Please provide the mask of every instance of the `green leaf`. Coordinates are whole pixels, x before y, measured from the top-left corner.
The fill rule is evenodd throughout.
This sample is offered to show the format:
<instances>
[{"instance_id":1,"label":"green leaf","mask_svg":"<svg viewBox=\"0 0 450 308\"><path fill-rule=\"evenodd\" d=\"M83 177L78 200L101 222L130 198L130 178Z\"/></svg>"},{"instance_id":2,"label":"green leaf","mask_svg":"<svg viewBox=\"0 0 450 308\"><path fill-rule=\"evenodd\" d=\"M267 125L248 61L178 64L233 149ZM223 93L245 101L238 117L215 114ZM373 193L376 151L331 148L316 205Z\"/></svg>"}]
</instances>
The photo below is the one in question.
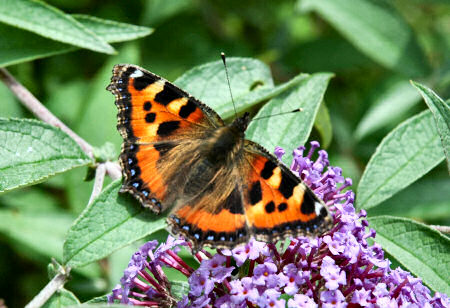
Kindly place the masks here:
<instances>
[{"instance_id":1,"label":"green leaf","mask_svg":"<svg viewBox=\"0 0 450 308\"><path fill-rule=\"evenodd\" d=\"M61 261L63 241L68 228L75 218L71 215L62 213L45 211L40 213L38 212L25 212L14 210L1 210L0 212L0 219L2 222L0 225L0 233L9 238L14 245L20 245L25 247L20 251L29 251L32 257L36 258L36 254L49 258L53 257Z\"/></svg>"},{"instance_id":2,"label":"green leaf","mask_svg":"<svg viewBox=\"0 0 450 308\"><path fill-rule=\"evenodd\" d=\"M187 281L171 281L171 293L175 298L176 299L180 301L185 295L186 297L189 291L189 285Z\"/></svg>"},{"instance_id":3,"label":"green leaf","mask_svg":"<svg viewBox=\"0 0 450 308\"><path fill-rule=\"evenodd\" d=\"M119 194L119 190L121 186L121 180L117 180L111 184L87 207L70 228L64 245L63 256L64 264L74 267L78 267L103 258L115 251L148 235L165 228L166 227L165 216L158 216L143 207L128 194Z\"/></svg>"},{"instance_id":4,"label":"green leaf","mask_svg":"<svg viewBox=\"0 0 450 308\"><path fill-rule=\"evenodd\" d=\"M0 95L1 99L0 108L0 117L20 117L24 116L22 111L21 106L16 100L14 96L10 90L2 83L0 85ZM1 38L1 33L0 36Z\"/></svg>"},{"instance_id":5,"label":"green leaf","mask_svg":"<svg viewBox=\"0 0 450 308\"><path fill-rule=\"evenodd\" d=\"M450 173L450 109L449 105L445 102L435 93L427 87L418 83L412 81L411 83L418 89L432 113L434 117L439 135L440 135L441 141L446 157L448 169Z\"/></svg>"},{"instance_id":6,"label":"green leaf","mask_svg":"<svg viewBox=\"0 0 450 308\"><path fill-rule=\"evenodd\" d=\"M321 138L321 147L324 148L328 148L332 140L333 134L333 130L331 121L328 109L325 103L325 101L322 101L319 107L319 108L314 124L314 126L320 134Z\"/></svg>"},{"instance_id":7,"label":"green leaf","mask_svg":"<svg viewBox=\"0 0 450 308\"><path fill-rule=\"evenodd\" d=\"M114 64L131 62L135 63L139 61L139 48L134 44L127 44L121 49L119 54L109 59L102 67L91 81L91 85L86 94L84 100L84 104L80 110L79 118L75 131L80 134L83 138L94 146L100 147L107 142L112 142L115 146L115 150L119 152L122 139L116 128L117 124L117 108L114 103L114 96L109 92L104 89L110 81ZM103 119L98 122L98 118L101 113Z\"/></svg>"},{"instance_id":8,"label":"green leaf","mask_svg":"<svg viewBox=\"0 0 450 308\"><path fill-rule=\"evenodd\" d=\"M323 0L319 1L313 0L299 0L300 8L304 10L313 10L335 27L336 29L362 52L380 64L388 68L402 73L408 76L422 76L426 75L429 69L422 51L417 43L412 30L403 18L388 1L368 0Z\"/></svg>"},{"instance_id":9,"label":"green leaf","mask_svg":"<svg viewBox=\"0 0 450 308\"><path fill-rule=\"evenodd\" d=\"M24 62L77 50L78 48L42 37L27 31L23 30L4 24L0 24L0 67ZM84 15L73 15L73 17L85 27L109 43L115 42L126 41L146 36L153 32L152 28L143 27L96 18Z\"/></svg>"},{"instance_id":10,"label":"green leaf","mask_svg":"<svg viewBox=\"0 0 450 308\"><path fill-rule=\"evenodd\" d=\"M434 121L431 112L425 111L409 119L402 123L386 136L380 144L367 165L361 180L358 186L356 202L358 208L368 209L382 202L420 178L438 164L444 159L444 155Z\"/></svg>"},{"instance_id":11,"label":"green leaf","mask_svg":"<svg viewBox=\"0 0 450 308\"><path fill-rule=\"evenodd\" d=\"M91 160L70 137L59 129L39 121L22 119L10 119L0 118L0 192L1 192L40 182L52 175L91 163Z\"/></svg>"},{"instance_id":12,"label":"green leaf","mask_svg":"<svg viewBox=\"0 0 450 308\"><path fill-rule=\"evenodd\" d=\"M55 292L50 298L42 307L45 308L61 308L69 306L76 306L80 304L80 302L76 296L71 292L65 289L60 289Z\"/></svg>"},{"instance_id":13,"label":"green leaf","mask_svg":"<svg viewBox=\"0 0 450 308\"><path fill-rule=\"evenodd\" d=\"M107 42L112 43L132 40L144 37L149 35L153 33L154 29L153 28L145 27L103 19L92 16L79 14L70 15L74 18L79 22L85 27L93 32L98 36Z\"/></svg>"},{"instance_id":14,"label":"green leaf","mask_svg":"<svg viewBox=\"0 0 450 308\"><path fill-rule=\"evenodd\" d=\"M224 67L222 61L216 61L195 67L176 79L174 83L186 91L212 108L224 118L234 115L233 103L231 102L230 91L228 86ZM271 89L274 87L272 78L268 66L258 60L247 58L227 58L227 65L230 78L230 84L234 99L236 103L236 108L240 110L244 107L237 103L239 100L253 91L264 89Z\"/></svg>"},{"instance_id":15,"label":"green leaf","mask_svg":"<svg viewBox=\"0 0 450 308\"><path fill-rule=\"evenodd\" d=\"M116 51L103 39L98 36L93 32L85 27L75 19L56 8L38 0L3 0L0 9L0 21L19 28L30 31L42 36L53 40L103 53L112 54Z\"/></svg>"},{"instance_id":16,"label":"green leaf","mask_svg":"<svg viewBox=\"0 0 450 308\"><path fill-rule=\"evenodd\" d=\"M369 216L375 216L386 215L399 216L413 218L418 218L422 220L433 220L450 219L450 190L447 188L450 187L450 178L433 178L420 180L400 192L391 198L372 208L367 211Z\"/></svg>"},{"instance_id":17,"label":"green leaf","mask_svg":"<svg viewBox=\"0 0 450 308\"><path fill-rule=\"evenodd\" d=\"M300 112L271 117L251 122L246 132L247 138L259 143L268 149L269 152L273 152L276 146L283 147L286 151L286 155L282 156L285 163L292 161L292 153L293 148L303 144L307 141L315 120L315 118L329 81L333 75L329 73L316 73L305 78L297 85L279 95L268 102L260 109L255 118L276 114L297 108L304 109Z\"/></svg>"},{"instance_id":18,"label":"green leaf","mask_svg":"<svg viewBox=\"0 0 450 308\"><path fill-rule=\"evenodd\" d=\"M409 81L396 77L386 79L383 83L375 92L375 96L370 103L370 107L360 121L355 131L355 139L360 140L374 132L395 122L409 111L415 105L419 102L420 97L417 92L410 85Z\"/></svg>"},{"instance_id":19,"label":"green leaf","mask_svg":"<svg viewBox=\"0 0 450 308\"><path fill-rule=\"evenodd\" d=\"M448 252L450 251L450 239L423 224L407 219L388 216L380 216L376 217L368 218L370 226L375 229L377 233L375 239L383 248L386 251L393 256L406 268L412 273L423 280L433 291L450 294L450 256Z\"/></svg>"}]
</instances>

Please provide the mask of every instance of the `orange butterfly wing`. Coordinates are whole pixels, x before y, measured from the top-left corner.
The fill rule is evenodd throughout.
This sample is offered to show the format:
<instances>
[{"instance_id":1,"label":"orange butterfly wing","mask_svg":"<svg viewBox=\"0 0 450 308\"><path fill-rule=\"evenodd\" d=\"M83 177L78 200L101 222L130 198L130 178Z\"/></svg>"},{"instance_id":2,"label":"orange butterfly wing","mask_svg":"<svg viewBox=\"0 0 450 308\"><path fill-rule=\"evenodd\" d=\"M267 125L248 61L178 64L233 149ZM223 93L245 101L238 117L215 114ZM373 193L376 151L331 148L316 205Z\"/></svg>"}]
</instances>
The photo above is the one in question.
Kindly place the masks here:
<instances>
[{"instance_id":1,"label":"orange butterfly wing","mask_svg":"<svg viewBox=\"0 0 450 308\"><path fill-rule=\"evenodd\" d=\"M245 213L250 232L259 240L268 241L284 238L288 235L296 237L302 235L315 236L329 229L332 219L324 203L313 193L309 187L305 184L284 165L262 147L246 139L245 150L246 161L250 167L244 177L244 182L248 185L244 194L245 206Z\"/></svg>"}]
</instances>

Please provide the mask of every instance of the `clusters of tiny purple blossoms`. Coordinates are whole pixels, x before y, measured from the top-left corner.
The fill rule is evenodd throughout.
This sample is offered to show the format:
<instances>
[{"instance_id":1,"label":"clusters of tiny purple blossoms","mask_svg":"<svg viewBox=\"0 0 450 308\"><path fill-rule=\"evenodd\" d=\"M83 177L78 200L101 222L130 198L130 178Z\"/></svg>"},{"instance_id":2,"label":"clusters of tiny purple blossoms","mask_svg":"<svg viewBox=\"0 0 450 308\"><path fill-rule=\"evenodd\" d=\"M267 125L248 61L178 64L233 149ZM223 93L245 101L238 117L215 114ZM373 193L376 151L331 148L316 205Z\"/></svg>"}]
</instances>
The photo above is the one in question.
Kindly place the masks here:
<instances>
[{"instance_id":1,"label":"clusters of tiny purple blossoms","mask_svg":"<svg viewBox=\"0 0 450 308\"><path fill-rule=\"evenodd\" d=\"M294 150L291 170L303 180L327 205L335 221L331 230L316 238L299 237L283 243L265 243L252 240L231 250L219 250L213 255L204 249L194 254L200 265L195 270L177 254L183 245L189 249L190 244L182 239L175 239L169 235L167 242L157 247L157 241L148 242L134 254L119 284L108 298L110 303L116 302L149 307L241 307L425 307L450 307L449 298L444 294L436 293L432 297L429 289L423 285L421 280L400 268L392 270L388 259L384 258L383 249L377 244L369 245L366 239L375 237L375 231L368 228L365 211L355 212L353 192L347 188L352 185L351 179L344 179L341 168L329 166L328 156L325 150L319 150L316 160L311 159L319 146L319 142L311 142L311 147L305 156L305 146ZM174 294L171 284L161 267L165 266L175 268L187 277L189 290L185 295ZM278 147L274 153L280 160L285 151Z\"/></svg>"}]
</instances>

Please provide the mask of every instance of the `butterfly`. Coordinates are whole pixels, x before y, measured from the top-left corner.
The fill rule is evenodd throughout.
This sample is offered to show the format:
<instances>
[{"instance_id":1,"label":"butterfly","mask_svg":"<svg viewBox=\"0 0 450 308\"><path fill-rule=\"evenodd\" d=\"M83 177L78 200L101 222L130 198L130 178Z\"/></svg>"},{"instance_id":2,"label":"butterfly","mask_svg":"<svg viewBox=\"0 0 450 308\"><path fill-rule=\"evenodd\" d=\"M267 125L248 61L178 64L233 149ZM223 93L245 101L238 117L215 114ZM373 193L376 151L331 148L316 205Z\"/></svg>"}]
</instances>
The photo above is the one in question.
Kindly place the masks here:
<instances>
[{"instance_id":1,"label":"butterfly","mask_svg":"<svg viewBox=\"0 0 450 308\"><path fill-rule=\"evenodd\" d=\"M184 236L196 250L206 246L220 248L231 248L248 241L251 236L260 241L270 242L290 236L316 236L328 230L332 224L332 219L325 204L288 168L259 144L245 139L245 132L250 120L249 113L245 113L227 125L214 110L163 78L135 65L120 64L114 66L111 82L107 89L113 93L118 110L118 130L123 138L122 150L119 158L124 177L121 192L129 192L144 206L158 214L172 208L167 220L169 230L172 234Z\"/></svg>"}]
</instances>

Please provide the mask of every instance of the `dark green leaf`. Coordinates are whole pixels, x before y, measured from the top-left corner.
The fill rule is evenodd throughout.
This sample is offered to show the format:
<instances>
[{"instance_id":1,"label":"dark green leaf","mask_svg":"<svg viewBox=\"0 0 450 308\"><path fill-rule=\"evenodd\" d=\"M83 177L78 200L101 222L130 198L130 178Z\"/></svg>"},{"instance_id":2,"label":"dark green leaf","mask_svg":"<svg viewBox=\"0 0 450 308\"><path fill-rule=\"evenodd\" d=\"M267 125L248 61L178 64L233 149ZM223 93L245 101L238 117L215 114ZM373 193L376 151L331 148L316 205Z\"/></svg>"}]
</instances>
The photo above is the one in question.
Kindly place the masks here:
<instances>
[{"instance_id":1,"label":"dark green leaf","mask_svg":"<svg viewBox=\"0 0 450 308\"><path fill-rule=\"evenodd\" d=\"M450 239L423 224L407 219L387 216L368 218L370 226L376 230L377 234L375 239L383 248L386 251L397 259L404 267L423 280L432 290L448 294L450 293L450 256L448 252L450 251Z\"/></svg>"},{"instance_id":2,"label":"dark green leaf","mask_svg":"<svg viewBox=\"0 0 450 308\"><path fill-rule=\"evenodd\" d=\"M320 134L321 136L321 147L324 148L328 148L332 140L333 134L332 124L331 121L328 109L325 103L325 101L322 101L319 108L314 124L314 126Z\"/></svg>"},{"instance_id":3,"label":"dark green leaf","mask_svg":"<svg viewBox=\"0 0 450 308\"><path fill-rule=\"evenodd\" d=\"M165 217L152 214L149 210L144 208L128 194L124 195L118 193L121 186L121 180L117 180L107 187L83 212L76 221L70 228L64 246L63 256L64 263L72 267L78 267L103 258L120 248L125 246L166 227Z\"/></svg>"},{"instance_id":4,"label":"dark green leaf","mask_svg":"<svg viewBox=\"0 0 450 308\"><path fill-rule=\"evenodd\" d=\"M440 143L439 138L431 112L426 111L409 119L401 124L384 138L371 158L358 185L356 203L358 208L368 209L382 202L420 178L438 164L444 159L444 154Z\"/></svg>"},{"instance_id":5,"label":"dark green leaf","mask_svg":"<svg viewBox=\"0 0 450 308\"><path fill-rule=\"evenodd\" d=\"M421 180L413 184L386 201L368 210L368 215L373 216L388 215L422 219L427 220L450 219L450 190L447 188L450 187L450 178L440 178L436 179L432 178L425 180Z\"/></svg>"},{"instance_id":6,"label":"dark green leaf","mask_svg":"<svg viewBox=\"0 0 450 308\"><path fill-rule=\"evenodd\" d=\"M407 80L396 77L386 79L380 87L376 89L376 94L370 103L370 107L360 121L355 131L355 138L359 140L382 128L383 128L392 123L398 123L398 119L405 115L411 108L419 102L420 97L417 92L412 88Z\"/></svg>"},{"instance_id":7,"label":"dark green leaf","mask_svg":"<svg viewBox=\"0 0 450 308\"><path fill-rule=\"evenodd\" d=\"M425 86L415 82L411 83L418 89L420 93L423 97L426 103L433 114L436 123L437 129L441 139L442 144L446 157L448 169L450 173L450 109L449 105L445 102L435 93L432 90Z\"/></svg>"},{"instance_id":8,"label":"dark green leaf","mask_svg":"<svg viewBox=\"0 0 450 308\"><path fill-rule=\"evenodd\" d=\"M52 175L91 163L91 160L70 137L59 129L39 121L22 119L8 119L0 118L0 192L1 192L40 182Z\"/></svg>"},{"instance_id":9,"label":"dark green leaf","mask_svg":"<svg viewBox=\"0 0 450 308\"><path fill-rule=\"evenodd\" d=\"M264 105L257 114L255 118L272 115L302 107L303 111L299 112L266 118L251 122L246 133L247 138L259 143L268 149L269 153L274 151L276 145L282 147L286 150L286 155L282 158L285 163L292 161L292 153L293 148L303 144L307 141L315 120L319 107L332 74L326 73L316 73L305 78L297 85L274 98Z\"/></svg>"},{"instance_id":10,"label":"dark green leaf","mask_svg":"<svg viewBox=\"0 0 450 308\"><path fill-rule=\"evenodd\" d=\"M368 0L323 0L319 1L313 0L299 0L300 8L304 10L313 10L319 14L336 28L340 33L365 54L385 67L398 71L409 76L424 76L428 71L428 66L422 51L418 45L411 29L403 18L390 3L386 1Z\"/></svg>"},{"instance_id":11,"label":"dark green leaf","mask_svg":"<svg viewBox=\"0 0 450 308\"><path fill-rule=\"evenodd\" d=\"M0 6L0 21L13 26L30 31L47 38L75 46L109 54L114 53L114 49L102 38L98 36L93 32L85 27L79 22L71 16L66 14L58 9L38 0L3 0Z\"/></svg>"},{"instance_id":12,"label":"dark green leaf","mask_svg":"<svg viewBox=\"0 0 450 308\"><path fill-rule=\"evenodd\" d=\"M33 60L59 54L70 52L79 49L76 47L51 40L23 30L4 24L0 24L0 67ZM126 41L152 34L153 29L91 17L84 15L74 15L73 17L85 27L107 42L113 42Z\"/></svg>"},{"instance_id":13,"label":"dark green leaf","mask_svg":"<svg viewBox=\"0 0 450 308\"><path fill-rule=\"evenodd\" d=\"M61 308L71 306L76 306L80 304L80 302L75 295L71 292L65 289L61 289L55 292L50 298L42 307L45 308Z\"/></svg>"}]
</instances>

